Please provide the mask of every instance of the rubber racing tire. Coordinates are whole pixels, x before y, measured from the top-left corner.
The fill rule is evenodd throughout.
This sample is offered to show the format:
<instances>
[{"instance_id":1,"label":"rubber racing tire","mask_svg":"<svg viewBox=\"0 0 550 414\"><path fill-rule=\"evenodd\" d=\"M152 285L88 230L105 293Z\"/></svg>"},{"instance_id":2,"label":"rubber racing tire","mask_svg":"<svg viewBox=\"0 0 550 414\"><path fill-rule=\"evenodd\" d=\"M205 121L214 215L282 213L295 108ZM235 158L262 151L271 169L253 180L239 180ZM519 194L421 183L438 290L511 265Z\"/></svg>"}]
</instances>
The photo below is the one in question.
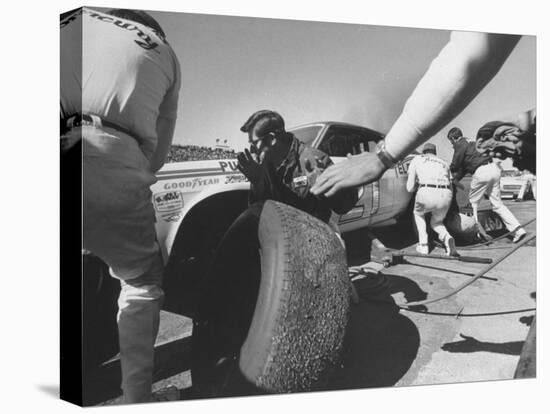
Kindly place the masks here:
<instances>
[{"instance_id":1,"label":"rubber racing tire","mask_svg":"<svg viewBox=\"0 0 550 414\"><path fill-rule=\"evenodd\" d=\"M282 203L267 200L260 208L256 224L257 234L250 234L259 244L259 273L249 277L257 280L227 280L228 275L237 279L245 272L215 272L200 302L208 308L194 325L193 336L193 362L192 371L193 385L213 381L215 393L207 396L247 395L253 391L229 391L233 382L239 382L239 377L252 386L260 393L283 393L326 389L331 373L340 363L342 346L350 311L351 285L348 275L345 251L342 244L330 227L312 216ZM221 375L213 374L211 368L222 366L220 360L233 361L233 367L223 370ZM233 286L240 286L240 294L229 291ZM229 326L234 333L229 335ZM248 242L241 239L243 246ZM246 303L255 304L251 308Z\"/></svg>"}]
</instances>

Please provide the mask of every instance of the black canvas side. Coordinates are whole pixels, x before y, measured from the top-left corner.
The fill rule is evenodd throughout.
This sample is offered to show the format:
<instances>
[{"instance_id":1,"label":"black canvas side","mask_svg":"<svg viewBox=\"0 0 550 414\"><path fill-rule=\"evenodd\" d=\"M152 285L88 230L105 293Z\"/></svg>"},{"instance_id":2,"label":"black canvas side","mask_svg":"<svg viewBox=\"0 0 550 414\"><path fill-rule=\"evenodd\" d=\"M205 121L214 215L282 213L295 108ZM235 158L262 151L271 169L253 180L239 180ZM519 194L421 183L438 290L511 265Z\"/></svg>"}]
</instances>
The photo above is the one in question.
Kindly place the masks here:
<instances>
[{"instance_id":1,"label":"black canvas side","mask_svg":"<svg viewBox=\"0 0 550 414\"><path fill-rule=\"evenodd\" d=\"M68 147L61 138L60 155L60 398L69 402L82 406L83 402L82 377L83 372L82 365L82 256L82 153L80 140ZM65 23L75 11L61 14L61 28ZM68 53L64 48L61 42L61 53ZM61 107L61 120L66 115ZM82 59L82 49L79 55ZM61 128L60 134L64 133Z\"/></svg>"}]
</instances>

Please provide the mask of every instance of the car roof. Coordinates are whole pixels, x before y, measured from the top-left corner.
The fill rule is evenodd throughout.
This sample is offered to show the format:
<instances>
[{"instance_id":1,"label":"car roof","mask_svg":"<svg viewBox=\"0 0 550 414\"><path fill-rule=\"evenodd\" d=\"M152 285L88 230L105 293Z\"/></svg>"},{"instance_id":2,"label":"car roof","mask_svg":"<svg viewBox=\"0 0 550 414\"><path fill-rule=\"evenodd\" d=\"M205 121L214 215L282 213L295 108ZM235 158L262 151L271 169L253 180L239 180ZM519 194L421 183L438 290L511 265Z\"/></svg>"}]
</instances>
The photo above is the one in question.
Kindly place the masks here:
<instances>
[{"instance_id":1,"label":"car roof","mask_svg":"<svg viewBox=\"0 0 550 414\"><path fill-rule=\"evenodd\" d=\"M363 130L367 132L377 134L382 138L386 135L374 129L365 127L360 125L337 121L320 121L318 122L314 122L300 125L289 128L290 132L291 130L300 128L318 125L321 125L325 127L334 126L341 126L346 127Z\"/></svg>"}]
</instances>

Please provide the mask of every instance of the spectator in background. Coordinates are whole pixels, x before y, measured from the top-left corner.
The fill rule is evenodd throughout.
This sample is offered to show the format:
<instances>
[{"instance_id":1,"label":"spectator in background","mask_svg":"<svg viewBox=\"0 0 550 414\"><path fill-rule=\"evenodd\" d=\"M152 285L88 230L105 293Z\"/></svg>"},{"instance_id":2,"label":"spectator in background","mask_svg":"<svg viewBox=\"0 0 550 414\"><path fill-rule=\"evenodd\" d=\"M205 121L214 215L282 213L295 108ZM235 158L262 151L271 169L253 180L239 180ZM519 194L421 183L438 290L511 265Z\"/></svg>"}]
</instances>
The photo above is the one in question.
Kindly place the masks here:
<instances>
[{"instance_id":1,"label":"spectator in background","mask_svg":"<svg viewBox=\"0 0 550 414\"><path fill-rule=\"evenodd\" d=\"M182 146L180 145L172 145L169 153L167 157L167 162L199 161L200 160L225 159L236 159L237 155L234 150L228 149L213 148L191 145Z\"/></svg>"}]
</instances>

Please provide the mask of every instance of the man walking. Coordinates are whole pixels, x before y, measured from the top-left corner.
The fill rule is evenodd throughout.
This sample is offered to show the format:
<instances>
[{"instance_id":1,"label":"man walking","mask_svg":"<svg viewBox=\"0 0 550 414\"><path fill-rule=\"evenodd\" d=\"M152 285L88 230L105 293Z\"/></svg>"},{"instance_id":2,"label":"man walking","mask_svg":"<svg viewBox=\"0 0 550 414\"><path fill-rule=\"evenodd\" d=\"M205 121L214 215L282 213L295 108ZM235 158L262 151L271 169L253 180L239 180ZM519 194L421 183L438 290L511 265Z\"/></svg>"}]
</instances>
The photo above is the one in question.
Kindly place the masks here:
<instances>
[{"instance_id":1,"label":"man walking","mask_svg":"<svg viewBox=\"0 0 550 414\"><path fill-rule=\"evenodd\" d=\"M73 154L82 158L82 179L83 249L89 250L109 265L111 275L122 282L117 314L124 403L133 403L151 401L154 348L163 294L161 286L163 263L154 227L155 216L149 187L156 182L155 172L162 167L171 143L175 126L180 80L179 63L159 24L146 12L130 10L112 10L106 13L82 7L61 19L61 126L62 158L73 148L82 148Z\"/></svg>"},{"instance_id":2,"label":"man walking","mask_svg":"<svg viewBox=\"0 0 550 414\"><path fill-rule=\"evenodd\" d=\"M472 179L469 194L469 201L473 210L473 215L479 227L478 214L479 205L484 195L488 196L494 210L501 218L509 231L516 230L513 240L514 244L518 242L526 235L526 232L511 212L504 204L501 199L500 192L500 179L501 173L500 169L493 161L491 156L483 154L477 151L475 142L469 142L463 135L461 129L454 127L449 131L447 136L454 148L454 154L450 169L453 175L453 180L456 182L460 181L466 174L472 174Z\"/></svg>"},{"instance_id":3,"label":"man walking","mask_svg":"<svg viewBox=\"0 0 550 414\"><path fill-rule=\"evenodd\" d=\"M423 154L415 157L411 162L408 173L408 178L406 186L409 192L417 191L413 213L418 232L419 242L416 250L422 254L429 254L428 237L426 227L425 214L431 213L430 225L438 235L446 250L446 254L450 256L457 256L455 241L448 232L443 222L452 201L451 176L448 164L436 156L436 145L428 143L423 146Z\"/></svg>"}]
</instances>

